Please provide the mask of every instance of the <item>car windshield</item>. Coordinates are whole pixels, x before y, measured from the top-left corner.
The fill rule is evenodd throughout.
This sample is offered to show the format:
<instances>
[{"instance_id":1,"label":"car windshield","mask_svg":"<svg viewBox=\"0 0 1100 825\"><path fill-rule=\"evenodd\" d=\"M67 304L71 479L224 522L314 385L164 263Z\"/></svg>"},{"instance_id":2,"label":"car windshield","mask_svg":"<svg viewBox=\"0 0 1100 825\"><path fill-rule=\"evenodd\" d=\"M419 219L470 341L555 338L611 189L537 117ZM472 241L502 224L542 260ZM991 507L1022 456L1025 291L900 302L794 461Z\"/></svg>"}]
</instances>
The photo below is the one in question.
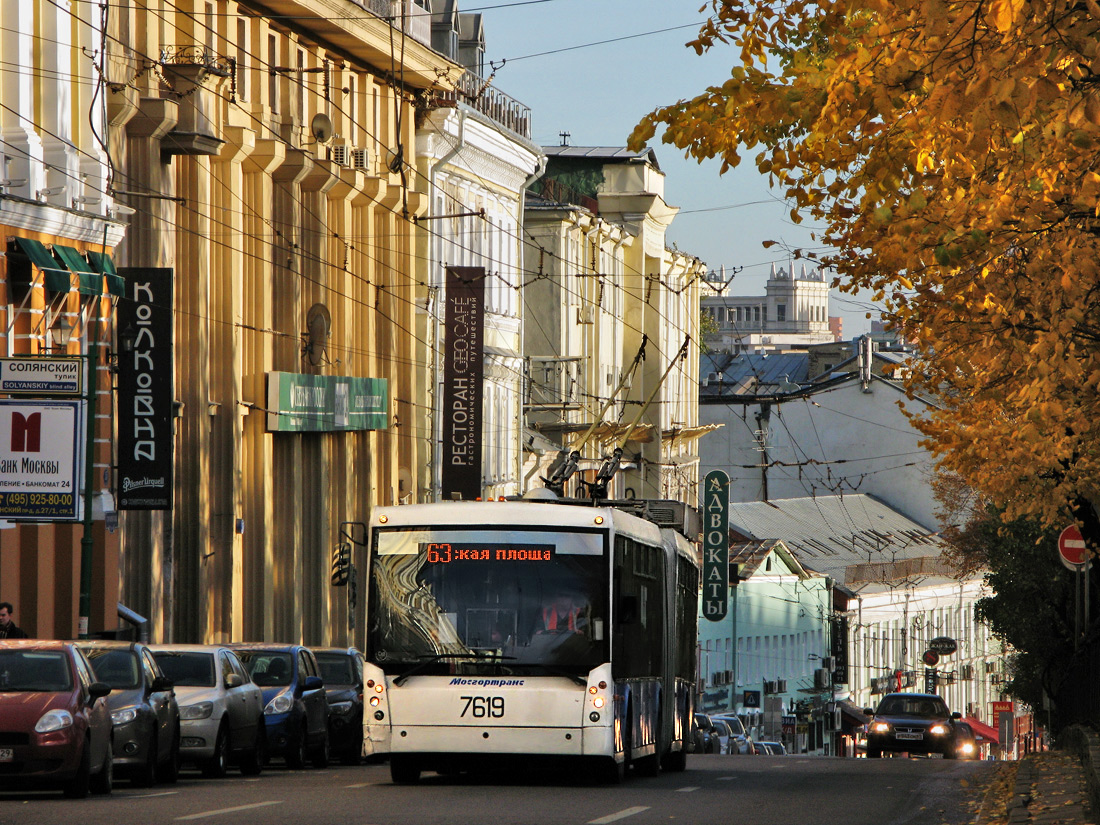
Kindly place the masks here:
<instances>
[{"instance_id":1,"label":"car windshield","mask_svg":"<svg viewBox=\"0 0 1100 825\"><path fill-rule=\"evenodd\" d=\"M129 649L81 647L90 662L97 680L107 683L114 689L132 689L138 687L140 678L139 665L136 654Z\"/></svg>"},{"instance_id":2,"label":"car windshield","mask_svg":"<svg viewBox=\"0 0 1100 825\"><path fill-rule=\"evenodd\" d=\"M325 686L330 687L337 685L353 685L357 683L352 659L349 655L320 653L316 657Z\"/></svg>"},{"instance_id":3,"label":"car windshield","mask_svg":"<svg viewBox=\"0 0 1100 825\"><path fill-rule=\"evenodd\" d=\"M945 717L949 715L946 705L942 700L934 697L892 696L884 698L880 704L876 715L895 716L901 715L925 717Z\"/></svg>"},{"instance_id":4,"label":"car windshield","mask_svg":"<svg viewBox=\"0 0 1100 825\"><path fill-rule=\"evenodd\" d=\"M0 651L0 691L9 692L64 692L73 690L72 672L65 654L59 651Z\"/></svg>"},{"instance_id":5,"label":"car windshield","mask_svg":"<svg viewBox=\"0 0 1100 825\"><path fill-rule=\"evenodd\" d=\"M389 672L404 673L413 665L425 673L475 674L548 672L581 673L609 660L608 595L610 586L604 535L595 532L516 527L508 529L420 528L376 531L370 571L367 656Z\"/></svg>"},{"instance_id":6,"label":"car windshield","mask_svg":"<svg viewBox=\"0 0 1100 825\"><path fill-rule=\"evenodd\" d=\"M214 658L212 653L196 652L154 651L154 656L164 675L178 687L214 687L216 683L215 677Z\"/></svg>"},{"instance_id":7,"label":"car windshield","mask_svg":"<svg viewBox=\"0 0 1100 825\"><path fill-rule=\"evenodd\" d=\"M722 719L728 726L732 735L739 736L745 734L745 730L739 718L733 717L722 717Z\"/></svg>"},{"instance_id":8,"label":"car windshield","mask_svg":"<svg viewBox=\"0 0 1100 825\"><path fill-rule=\"evenodd\" d=\"M254 650L238 650L237 654L245 667L249 672L254 683L260 687L275 686L286 686L291 684L293 659L289 653Z\"/></svg>"}]
</instances>

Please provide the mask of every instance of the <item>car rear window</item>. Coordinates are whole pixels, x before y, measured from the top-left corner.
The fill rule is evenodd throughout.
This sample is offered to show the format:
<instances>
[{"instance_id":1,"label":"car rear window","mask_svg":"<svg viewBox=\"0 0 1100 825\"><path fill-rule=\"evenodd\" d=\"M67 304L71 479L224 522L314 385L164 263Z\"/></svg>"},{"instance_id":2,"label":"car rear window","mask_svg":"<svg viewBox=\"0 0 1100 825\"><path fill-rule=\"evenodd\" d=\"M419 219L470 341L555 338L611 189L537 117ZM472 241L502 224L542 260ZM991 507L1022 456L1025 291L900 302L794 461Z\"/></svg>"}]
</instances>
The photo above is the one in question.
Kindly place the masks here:
<instances>
[{"instance_id":1,"label":"car rear window","mask_svg":"<svg viewBox=\"0 0 1100 825\"><path fill-rule=\"evenodd\" d=\"M316 658L320 669L322 678L326 686L335 685L352 685L356 683L352 660L349 656L337 654L317 654Z\"/></svg>"},{"instance_id":2,"label":"car rear window","mask_svg":"<svg viewBox=\"0 0 1100 825\"><path fill-rule=\"evenodd\" d=\"M213 687L216 683L215 678L214 657L212 653L194 652L155 651L153 655L165 676L178 686Z\"/></svg>"},{"instance_id":3,"label":"car rear window","mask_svg":"<svg viewBox=\"0 0 1100 825\"><path fill-rule=\"evenodd\" d=\"M140 684L139 664L136 655L129 649L93 648L82 648L92 666L95 678L110 685L114 689L134 689Z\"/></svg>"},{"instance_id":4,"label":"car rear window","mask_svg":"<svg viewBox=\"0 0 1100 825\"><path fill-rule=\"evenodd\" d=\"M73 690L72 671L66 655L59 651L0 651L0 691L11 692L64 692Z\"/></svg>"},{"instance_id":5,"label":"car rear window","mask_svg":"<svg viewBox=\"0 0 1100 825\"><path fill-rule=\"evenodd\" d=\"M237 654L254 681L256 685L264 687L271 686L283 686L290 685L293 677L293 658L289 653L253 650L238 650Z\"/></svg>"}]
</instances>

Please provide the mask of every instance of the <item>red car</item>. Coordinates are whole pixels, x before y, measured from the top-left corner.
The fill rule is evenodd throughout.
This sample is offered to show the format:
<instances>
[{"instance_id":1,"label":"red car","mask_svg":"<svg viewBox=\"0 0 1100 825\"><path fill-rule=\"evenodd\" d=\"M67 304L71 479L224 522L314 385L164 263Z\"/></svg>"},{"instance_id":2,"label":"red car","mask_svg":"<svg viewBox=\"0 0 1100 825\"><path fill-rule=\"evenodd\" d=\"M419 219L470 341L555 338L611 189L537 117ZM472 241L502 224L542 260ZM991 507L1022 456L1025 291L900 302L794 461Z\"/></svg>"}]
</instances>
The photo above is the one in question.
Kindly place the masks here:
<instances>
[{"instance_id":1,"label":"red car","mask_svg":"<svg viewBox=\"0 0 1100 825\"><path fill-rule=\"evenodd\" d=\"M96 680L87 659L71 642L34 640L0 640L0 789L9 790L43 786L60 787L69 797L85 797L89 791L106 794L111 792L113 781L112 756L112 718L105 697L111 690L110 686Z\"/></svg>"}]
</instances>

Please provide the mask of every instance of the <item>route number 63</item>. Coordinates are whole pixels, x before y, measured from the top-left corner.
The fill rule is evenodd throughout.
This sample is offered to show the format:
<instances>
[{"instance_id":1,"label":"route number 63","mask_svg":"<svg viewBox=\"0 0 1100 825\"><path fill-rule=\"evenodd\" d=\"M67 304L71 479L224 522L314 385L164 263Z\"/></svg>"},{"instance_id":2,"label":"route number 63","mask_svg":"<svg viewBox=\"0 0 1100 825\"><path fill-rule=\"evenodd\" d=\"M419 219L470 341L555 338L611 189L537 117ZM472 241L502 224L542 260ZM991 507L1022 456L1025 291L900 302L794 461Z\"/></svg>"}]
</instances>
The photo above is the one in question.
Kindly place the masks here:
<instances>
[{"instance_id":1,"label":"route number 63","mask_svg":"<svg viewBox=\"0 0 1100 825\"><path fill-rule=\"evenodd\" d=\"M459 698L465 702L459 718L470 716L474 718L504 718L504 697L498 696L463 696Z\"/></svg>"}]
</instances>

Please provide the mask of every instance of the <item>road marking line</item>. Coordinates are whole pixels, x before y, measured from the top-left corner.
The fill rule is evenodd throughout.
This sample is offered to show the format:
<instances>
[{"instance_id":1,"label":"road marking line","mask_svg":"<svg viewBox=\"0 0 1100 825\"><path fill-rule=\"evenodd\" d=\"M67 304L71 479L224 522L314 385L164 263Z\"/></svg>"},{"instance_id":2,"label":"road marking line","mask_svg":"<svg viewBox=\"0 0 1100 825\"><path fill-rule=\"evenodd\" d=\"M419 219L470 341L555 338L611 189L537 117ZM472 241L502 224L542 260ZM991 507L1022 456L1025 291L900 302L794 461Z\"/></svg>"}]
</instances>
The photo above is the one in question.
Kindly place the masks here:
<instances>
[{"instance_id":1,"label":"road marking line","mask_svg":"<svg viewBox=\"0 0 1100 825\"><path fill-rule=\"evenodd\" d=\"M371 785L375 783L369 783L363 782L365 783L360 783L352 784L344 786L346 788L359 788L373 786Z\"/></svg>"},{"instance_id":2,"label":"road marking line","mask_svg":"<svg viewBox=\"0 0 1100 825\"><path fill-rule=\"evenodd\" d=\"M611 823L648 810L649 806L639 806L628 808L614 814L590 821L587 825L607 825L607 823Z\"/></svg>"},{"instance_id":3,"label":"road marking line","mask_svg":"<svg viewBox=\"0 0 1100 825\"><path fill-rule=\"evenodd\" d=\"M284 803L280 800L276 800L238 806L199 813L176 818L176 821L182 821L195 820L248 810L276 805Z\"/></svg>"},{"instance_id":4,"label":"road marking line","mask_svg":"<svg viewBox=\"0 0 1100 825\"><path fill-rule=\"evenodd\" d=\"M139 794L129 795L125 795L125 798L132 799L150 798L161 797L178 794L178 791L164 791L166 792Z\"/></svg>"},{"instance_id":5,"label":"road marking line","mask_svg":"<svg viewBox=\"0 0 1100 825\"><path fill-rule=\"evenodd\" d=\"M688 786L686 787L677 789L677 791L682 793L691 792L698 790L700 786Z\"/></svg>"},{"instance_id":6,"label":"road marking line","mask_svg":"<svg viewBox=\"0 0 1100 825\"><path fill-rule=\"evenodd\" d=\"M731 781L735 779L735 777L733 776L725 776L723 777L719 777L717 781Z\"/></svg>"}]
</instances>

